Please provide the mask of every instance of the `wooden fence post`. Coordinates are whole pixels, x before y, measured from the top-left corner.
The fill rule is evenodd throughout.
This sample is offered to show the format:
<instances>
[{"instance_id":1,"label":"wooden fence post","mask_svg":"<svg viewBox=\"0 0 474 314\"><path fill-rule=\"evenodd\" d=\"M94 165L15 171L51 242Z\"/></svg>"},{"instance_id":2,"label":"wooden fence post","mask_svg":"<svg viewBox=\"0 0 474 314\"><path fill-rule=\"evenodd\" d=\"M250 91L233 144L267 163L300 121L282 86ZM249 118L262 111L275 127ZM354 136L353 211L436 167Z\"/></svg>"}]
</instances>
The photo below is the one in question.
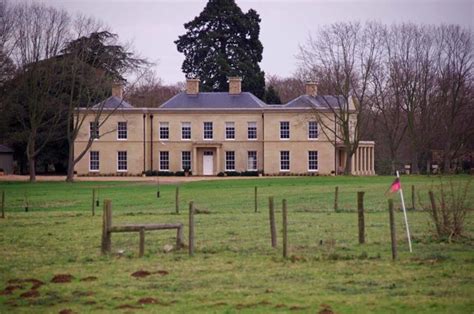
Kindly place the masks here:
<instances>
[{"instance_id":1,"label":"wooden fence post","mask_svg":"<svg viewBox=\"0 0 474 314\"><path fill-rule=\"evenodd\" d=\"M177 229L177 235L176 244L176 248L179 249L183 248L184 244L183 237L183 227L181 224L181 227Z\"/></svg>"},{"instance_id":2,"label":"wooden fence post","mask_svg":"<svg viewBox=\"0 0 474 314\"><path fill-rule=\"evenodd\" d=\"M358 218L359 238L359 244L364 244L365 242L365 230L364 209L364 203L363 205L364 197L364 193L366 192L359 191L357 194L358 198L357 198Z\"/></svg>"},{"instance_id":3,"label":"wooden fence post","mask_svg":"<svg viewBox=\"0 0 474 314\"><path fill-rule=\"evenodd\" d=\"M335 188L334 206L334 211L336 211L337 213L338 209L338 195L339 189L337 185Z\"/></svg>"},{"instance_id":4,"label":"wooden fence post","mask_svg":"<svg viewBox=\"0 0 474 314\"><path fill-rule=\"evenodd\" d=\"M179 187L177 184L176 188L175 197L175 204L176 214L179 214Z\"/></svg>"},{"instance_id":5,"label":"wooden fence post","mask_svg":"<svg viewBox=\"0 0 474 314\"><path fill-rule=\"evenodd\" d=\"M257 186L255 186L254 191L254 201L255 213L259 212L258 211L258 190Z\"/></svg>"},{"instance_id":6,"label":"wooden fence post","mask_svg":"<svg viewBox=\"0 0 474 314\"><path fill-rule=\"evenodd\" d=\"M275 248L277 247L277 239L275 222L274 205L274 201L273 197L269 197L269 215L270 223L271 239L272 247Z\"/></svg>"},{"instance_id":7,"label":"wooden fence post","mask_svg":"<svg viewBox=\"0 0 474 314\"><path fill-rule=\"evenodd\" d=\"M94 187L92 190L92 208L91 206L92 212L92 216L95 216L95 204L96 194L96 190Z\"/></svg>"},{"instance_id":8,"label":"wooden fence post","mask_svg":"<svg viewBox=\"0 0 474 314\"><path fill-rule=\"evenodd\" d=\"M389 199L388 201L389 217L390 225L391 241L392 255L392 259L395 260L397 259L397 245L396 232L395 221L393 203L393 199Z\"/></svg>"},{"instance_id":9,"label":"wooden fence post","mask_svg":"<svg viewBox=\"0 0 474 314\"><path fill-rule=\"evenodd\" d=\"M438 236L441 235L441 229L438 214L436 207L436 203L435 201L434 194L430 189L429 194L429 196L431 204L433 218L435 222L435 225Z\"/></svg>"},{"instance_id":10,"label":"wooden fence post","mask_svg":"<svg viewBox=\"0 0 474 314\"><path fill-rule=\"evenodd\" d=\"M145 245L145 229L142 227L139 232L139 257L143 257L144 253Z\"/></svg>"},{"instance_id":11,"label":"wooden fence post","mask_svg":"<svg viewBox=\"0 0 474 314\"><path fill-rule=\"evenodd\" d=\"M1 197L1 218L5 218L5 191L2 190Z\"/></svg>"},{"instance_id":12,"label":"wooden fence post","mask_svg":"<svg viewBox=\"0 0 474 314\"><path fill-rule=\"evenodd\" d=\"M102 237L102 241L101 250L102 254L105 254L110 253L111 249L111 234L110 229L112 226L112 204L111 200L104 200L103 211L103 218Z\"/></svg>"},{"instance_id":13,"label":"wooden fence post","mask_svg":"<svg viewBox=\"0 0 474 314\"><path fill-rule=\"evenodd\" d=\"M189 256L193 256L194 254L194 205L192 200L189 204Z\"/></svg>"},{"instance_id":14,"label":"wooden fence post","mask_svg":"<svg viewBox=\"0 0 474 314\"><path fill-rule=\"evenodd\" d=\"M286 199L283 199L282 204L282 211L283 231L283 257L286 258L288 257L288 250L287 246L288 242L287 235L287 203Z\"/></svg>"},{"instance_id":15,"label":"wooden fence post","mask_svg":"<svg viewBox=\"0 0 474 314\"><path fill-rule=\"evenodd\" d=\"M28 212L29 210L28 192L26 189L24 192L24 204L25 212Z\"/></svg>"},{"instance_id":16,"label":"wooden fence post","mask_svg":"<svg viewBox=\"0 0 474 314\"><path fill-rule=\"evenodd\" d=\"M413 184L411 187L411 197L412 205L412 209L415 210L415 187Z\"/></svg>"}]
</instances>

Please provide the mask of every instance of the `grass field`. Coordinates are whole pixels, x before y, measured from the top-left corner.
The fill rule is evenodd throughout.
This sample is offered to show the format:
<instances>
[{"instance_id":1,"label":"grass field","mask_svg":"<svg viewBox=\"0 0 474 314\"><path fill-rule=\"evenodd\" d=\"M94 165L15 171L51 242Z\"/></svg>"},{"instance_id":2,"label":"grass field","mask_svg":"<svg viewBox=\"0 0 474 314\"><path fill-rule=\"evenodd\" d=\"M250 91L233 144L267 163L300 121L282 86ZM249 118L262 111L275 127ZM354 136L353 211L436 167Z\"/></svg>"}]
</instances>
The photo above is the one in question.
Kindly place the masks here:
<instances>
[{"instance_id":1,"label":"grass field","mask_svg":"<svg viewBox=\"0 0 474 314\"><path fill-rule=\"evenodd\" d=\"M0 291L0 313L58 312L68 309L74 312L169 312L254 313L287 312L317 313L324 310L342 313L392 312L397 313L472 313L474 309L474 222L472 212L466 217L465 238L455 242L439 241L434 236L429 214L420 210L419 202L408 214L413 240L414 253L409 254L401 211L396 212L399 259L393 263L391 254L386 191L393 177L298 177L194 182L180 185L180 214L175 213L175 185L160 185L160 198L156 198L157 184L141 182L83 182L71 184L56 182L35 183L0 182L0 189L6 192L6 219L0 219ZM99 188L100 204L105 199L113 200L113 224L184 222L187 237L187 203L193 199L197 208L210 213L196 215L196 255L190 258L185 249L164 254L162 250L165 244L175 244L174 231L146 232L145 257L138 259L138 233L112 234L112 256L100 256L101 220L101 207L96 208L96 217L91 215L91 188ZM407 206L411 207L411 185L415 185L422 202L428 204L427 191L440 183L437 177L403 177ZM365 191L366 225L366 245L358 245L356 202L356 191ZM289 259L283 259L281 246L281 199L288 200ZM277 210L278 249L271 249L268 216L268 196L274 196ZM339 212L333 210L335 185L340 187ZM258 213L254 212L254 186L258 187ZM474 191L472 187L467 197L470 208L474 208ZM148 276L137 278L131 275L139 270L150 272ZM450 178L456 182L467 182L471 177L459 176ZM73 275L71 282L55 283L52 279L68 281L68 275ZM395 206L399 208L399 199L394 194ZM24 212L26 198L29 212Z\"/></svg>"}]
</instances>

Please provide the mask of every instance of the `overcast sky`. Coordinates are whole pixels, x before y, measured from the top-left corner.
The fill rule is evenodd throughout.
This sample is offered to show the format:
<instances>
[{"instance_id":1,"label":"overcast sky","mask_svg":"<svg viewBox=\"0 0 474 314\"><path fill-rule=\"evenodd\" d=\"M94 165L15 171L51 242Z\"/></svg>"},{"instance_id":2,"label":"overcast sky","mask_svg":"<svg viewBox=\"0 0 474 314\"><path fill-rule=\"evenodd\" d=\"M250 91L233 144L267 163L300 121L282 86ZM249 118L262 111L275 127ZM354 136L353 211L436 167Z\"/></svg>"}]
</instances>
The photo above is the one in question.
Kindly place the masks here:
<instances>
[{"instance_id":1,"label":"overcast sky","mask_svg":"<svg viewBox=\"0 0 474 314\"><path fill-rule=\"evenodd\" d=\"M359 21L374 20L389 24L408 21L427 24L454 23L473 29L474 24L474 0L402 0L398 1L380 0L353 1L347 0L330 1L308 0L304 1L278 0L263 0L257 1L235 0L244 12L253 7L262 18L260 39L264 47L262 67L267 75L289 76L297 69L295 56L298 52L298 45L304 43L310 33L314 31L321 25L339 21ZM135 49L141 56L155 62L158 75L168 84L184 80L184 75L181 70L181 65L184 58L176 49L174 42L185 31L183 24L191 20L201 12L208 0L164 0L37 0L59 8L63 8L72 13L80 13L98 18L110 26L113 32L117 33L122 41L132 41Z\"/></svg>"}]
</instances>

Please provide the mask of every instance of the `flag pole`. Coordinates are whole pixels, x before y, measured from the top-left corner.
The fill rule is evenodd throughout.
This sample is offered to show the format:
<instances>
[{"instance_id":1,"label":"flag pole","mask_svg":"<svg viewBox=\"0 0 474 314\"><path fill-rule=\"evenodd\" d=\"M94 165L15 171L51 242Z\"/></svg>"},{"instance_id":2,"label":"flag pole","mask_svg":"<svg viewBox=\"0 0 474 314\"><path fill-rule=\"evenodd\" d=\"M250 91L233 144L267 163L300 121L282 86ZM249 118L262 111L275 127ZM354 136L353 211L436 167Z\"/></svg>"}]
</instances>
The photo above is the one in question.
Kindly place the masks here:
<instances>
[{"instance_id":1,"label":"flag pole","mask_svg":"<svg viewBox=\"0 0 474 314\"><path fill-rule=\"evenodd\" d=\"M401 181L400 183L400 191L399 189L401 199L402 207L403 210L405 223L407 236L408 240L410 253L412 253L412 247L410 234L408 222L407 217L405 204L404 200L403 191L401 185ZM396 171L397 177L400 181L400 178L399 171Z\"/></svg>"}]
</instances>

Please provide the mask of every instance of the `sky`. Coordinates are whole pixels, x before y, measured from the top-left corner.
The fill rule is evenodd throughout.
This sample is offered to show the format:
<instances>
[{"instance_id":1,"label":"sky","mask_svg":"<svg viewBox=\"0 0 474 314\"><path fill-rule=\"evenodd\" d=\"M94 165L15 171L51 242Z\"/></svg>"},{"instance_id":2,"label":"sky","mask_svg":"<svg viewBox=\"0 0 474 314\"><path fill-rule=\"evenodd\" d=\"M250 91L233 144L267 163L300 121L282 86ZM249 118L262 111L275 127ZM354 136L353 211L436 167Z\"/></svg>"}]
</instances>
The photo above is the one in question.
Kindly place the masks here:
<instances>
[{"instance_id":1,"label":"sky","mask_svg":"<svg viewBox=\"0 0 474 314\"><path fill-rule=\"evenodd\" d=\"M267 75L290 76L296 71L299 45L304 44L310 34L314 32L322 25L343 21L376 21L388 24L404 22L411 22L427 24L459 24L470 29L474 28L474 0L400 0L396 1L392 0L277 0L235 0L244 12L252 8L256 10L262 19L260 38L264 48L263 59L260 65ZM155 63L155 70L165 84L172 84L184 80L184 75L181 70L181 65L185 57L177 51L174 41L185 32L183 24L191 20L201 12L208 0L137 0L29 0L31 1L42 2L57 8L62 8L73 14L80 13L100 19L117 34L122 42L132 42L135 51L141 56Z\"/></svg>"}]
</instances>

